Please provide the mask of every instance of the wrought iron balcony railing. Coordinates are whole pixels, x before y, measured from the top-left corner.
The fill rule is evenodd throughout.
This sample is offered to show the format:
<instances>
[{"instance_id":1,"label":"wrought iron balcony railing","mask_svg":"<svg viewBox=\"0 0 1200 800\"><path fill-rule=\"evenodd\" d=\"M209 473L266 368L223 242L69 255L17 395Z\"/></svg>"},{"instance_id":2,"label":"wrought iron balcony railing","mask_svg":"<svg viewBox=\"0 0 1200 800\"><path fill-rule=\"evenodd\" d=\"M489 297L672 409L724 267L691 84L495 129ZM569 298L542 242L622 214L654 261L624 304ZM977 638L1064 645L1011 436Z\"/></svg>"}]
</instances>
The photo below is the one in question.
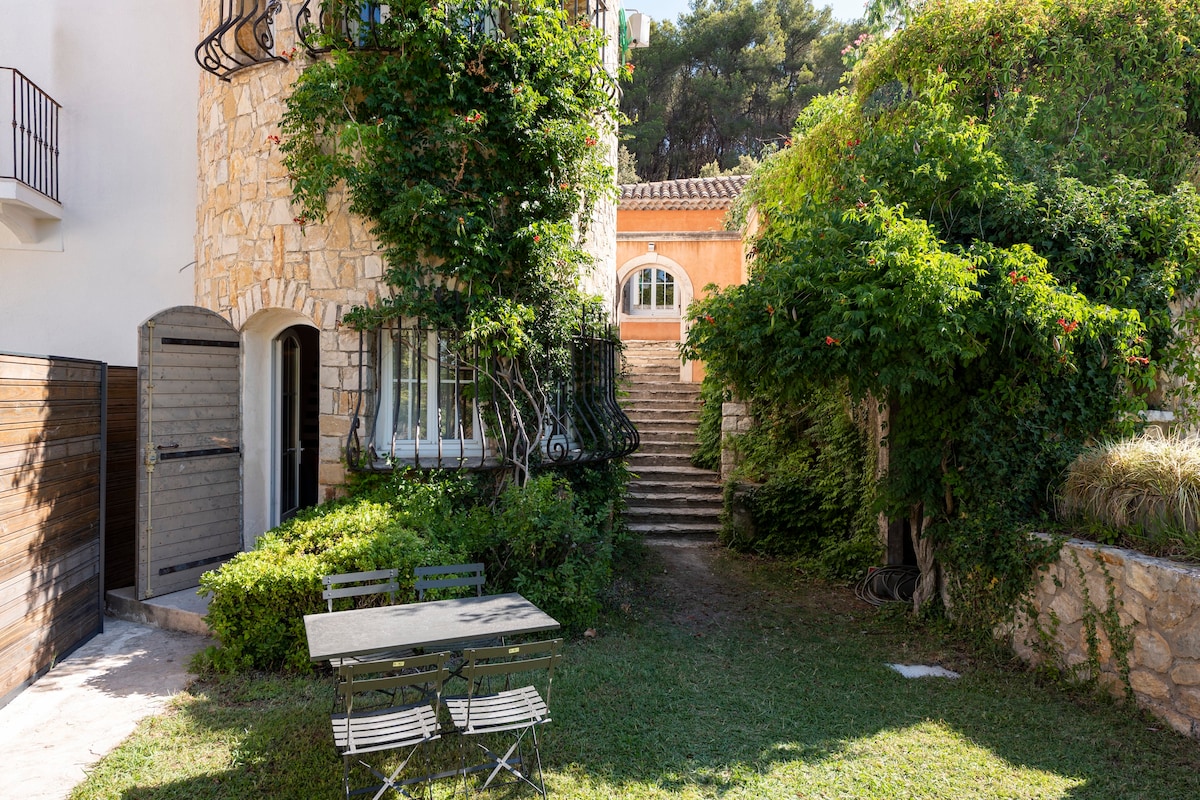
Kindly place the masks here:
<instances>
[{"instance_id":1,"label":"wrought iron balcony railing","mask_svg":"<svg viewBox=\"0 0 1200 800\"><path fill-rule=\"evenodd\" d=\"M282 9L282 0L221 0L217 27L202 40L195 50L195 58L202 68L227 82L231 75L249 67L274 61L285 62L285 58L274 52L275 44L274 18Z\"/></svg>"},{"instance_id":2,"label":"wrought iron balcony railing","mask_svg":"<svg viewBox=\"0 0 1200 800\"><path fill-rule=\"evenodd\" d=\"M618 356L616 338L599 324L585 325L572 342L572 374L551 386L543 385L539 376L509 361L485 361L461 352L455 332L412 326L380 329L370 343L364 334L359 368L373 373L372 378L360 379L359 398L347 446L347 462L370 469L400 466L424 469L483 469L512 466L523 473L538 465L563 466L619 458L633 452L639 444L639 432L618 405L616 394ZM360 415L366 412L365 441L359 441Z\"/></svg>"},{"instance_id":3,"label":"wrought iron balcony railing","mask_svg":"<svg viewBox=\"0 0 1200 800\"><path fill-rule=\"evenodd\" d=\"M61 105L15 68L0 67L0 109L10 110L5 130L0 133L0 179L13 179L55 202L59 202L59 126Z\"/></svg>"}]
</instances>

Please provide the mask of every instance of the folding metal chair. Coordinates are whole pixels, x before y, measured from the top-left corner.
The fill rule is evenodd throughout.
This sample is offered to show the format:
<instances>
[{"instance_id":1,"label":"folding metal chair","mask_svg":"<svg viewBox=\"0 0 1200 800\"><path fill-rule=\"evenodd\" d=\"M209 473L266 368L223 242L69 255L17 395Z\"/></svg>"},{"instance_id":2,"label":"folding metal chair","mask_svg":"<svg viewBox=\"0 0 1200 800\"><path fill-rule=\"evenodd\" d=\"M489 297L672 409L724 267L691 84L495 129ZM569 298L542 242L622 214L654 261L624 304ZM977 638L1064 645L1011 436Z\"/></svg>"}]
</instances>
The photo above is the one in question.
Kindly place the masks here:
<instances>
[{"instance_id":1,"label":"folding metal chair","mask_svg":"<svg viewBox=\"0 0 1200 800\"><path fill-rule=\"evenodd\" d=\"M373 595L387 595L389 605L394 603L399 586L397 568L372 571L327 575L322 578L323 589L322 598L327 601L328 611L334 611L335 600L346 598L360 598ZM356 600L356 604L362 602Z\"/></svg>"},{"instance_id":2,"label":"folding metal chair","mask_svg":"<svg viewBox=\"0 0 1200 800\"><path fill-rule=\"evenodd\" d=\"M339 704L346 710L330 715L335 746L343 759L343 785L345 798L373 793L374 800L378 800L389 790L409 798L413 797L405 787L432 780L428 769L414 777L400 778L412 759L422 747L440 737L439 711L442 687L447 676L448 653L435 653L404 659L343 664L338 685ZM371 754L384 754L393 751L408 751L388 776L383 767L369 763L362 758ZM351 789L351 775L355 762L368 770L379 783ZM387 704L372 703L369 696L379 692L390 693L394 700Z\"/></svg>"},{"instance_id":3,"label":"folding metal chair","mask_svg":"<svg viewBox=\"0 0 1200 800\"><path fill-rule=\"evenodd\" d=\"M537 729L551 721L548 705L553 669L562 659L562 638L523 644L465 650L463 675L467 680L467 696L447 697L444 701L456 730L462 735L461 752L464 789L468 795L467 774L477 771L491 770L481 788L485 790L502 771L538 790L542 797L546 798ZM546 671L545 700L533 685L513 686L513 675L542 670ZM483 753L486 760L480 764L467 766L468 736ZM479 688L481 679L503 679L504 689L483 694ZM524 750L527 738L533 756L537 779L525 765ZM501 756L487 744L493 739L511 740L506 751Z\"/></svg>"},{"instance_id":4,"label":"folding metal chair","mask_svg":"<svg viewBox=\"0 0 1200 800\"><path fill-rule=\"evenodd\" d=\"M425 601L426 591L451 588L456 589L475 587L475 596L481 596L485 580L484 567L483 563L471 563L452 565L417 567L414 571L416 592L418 601Z\"/></svg>"}]
</instances>

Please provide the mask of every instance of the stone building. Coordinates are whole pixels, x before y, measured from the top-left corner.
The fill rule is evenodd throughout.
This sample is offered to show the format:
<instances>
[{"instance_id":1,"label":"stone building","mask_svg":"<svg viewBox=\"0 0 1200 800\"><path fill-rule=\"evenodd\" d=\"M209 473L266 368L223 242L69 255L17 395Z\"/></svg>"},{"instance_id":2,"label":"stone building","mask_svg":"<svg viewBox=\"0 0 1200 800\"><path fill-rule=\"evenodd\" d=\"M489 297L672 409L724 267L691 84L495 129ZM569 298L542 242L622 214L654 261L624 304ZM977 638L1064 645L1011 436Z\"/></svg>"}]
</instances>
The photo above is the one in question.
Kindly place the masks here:
<instances>
[{"instance_id":1,"label":"stone building","mask_svg":"<svg viewBox=\"0 0 1200 800\"><path fill-rule=\"evenodd\" d=\"M285 100L306 59L302 30L322 17L320 0L188 0L146 8L129 0L100 4L0 1L0 14L16 22L0 32L0 86L15 73L30 75L61 115L52 150L62 187L50 197L0 161L0 332L0 350L79 356L139 367L138 598L195 586L200 574L253 543L260 534L301 508L336 496L347 477L347 462L370 450L370 428L388 394L363 392L375 386L400 386L406 376L373 373L383 345L342 325L347 309L372 302L383 288L384 264L364 224L334 196L326 223L302 225L291 203L291 187L277 144ZM439 431L439 417L416 429L412 454L421 466L455 466L488 449L468 411L456 431ZM581 280L586 290L611 299L615 256L615 203L596 208L587 243L597 268ZM605 66L616 71L623 11L600 0L566 0L568 12L606 31ZM437 414L440 390L463 379L433 340L428 357L438 365L418 388L429 394L417 413ZM362 20L387 18L388 3L363 2ZM616 136L602 143L615 166Z\"/></svg>"}]
</instances>

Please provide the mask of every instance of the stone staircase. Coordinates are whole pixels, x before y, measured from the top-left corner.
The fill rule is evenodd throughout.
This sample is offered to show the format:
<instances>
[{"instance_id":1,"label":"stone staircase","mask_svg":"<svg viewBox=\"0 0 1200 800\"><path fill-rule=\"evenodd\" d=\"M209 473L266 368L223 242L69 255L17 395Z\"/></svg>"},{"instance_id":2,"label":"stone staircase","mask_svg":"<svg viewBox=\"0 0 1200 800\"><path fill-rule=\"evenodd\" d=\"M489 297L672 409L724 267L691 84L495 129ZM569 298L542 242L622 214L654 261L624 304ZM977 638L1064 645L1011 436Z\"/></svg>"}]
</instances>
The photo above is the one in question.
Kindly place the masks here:
<instances>
[{"instance_id":1,"label":"stone staircase","mask_svg":"<svg viewBox=\"0 0 1200 800\"><path fill-rule=\"evenodd\" d=\"M722 505L722 487L718 473L693 467L689 459L695 448L699 411L699 385L679 381L680 361L674 343L630 341L623 343L628 394L620 404L641 433L640 449L626 458L633 477L628 488L626 517L631 531L649 536L717 536Z\"/></svg>"}]
</instances>

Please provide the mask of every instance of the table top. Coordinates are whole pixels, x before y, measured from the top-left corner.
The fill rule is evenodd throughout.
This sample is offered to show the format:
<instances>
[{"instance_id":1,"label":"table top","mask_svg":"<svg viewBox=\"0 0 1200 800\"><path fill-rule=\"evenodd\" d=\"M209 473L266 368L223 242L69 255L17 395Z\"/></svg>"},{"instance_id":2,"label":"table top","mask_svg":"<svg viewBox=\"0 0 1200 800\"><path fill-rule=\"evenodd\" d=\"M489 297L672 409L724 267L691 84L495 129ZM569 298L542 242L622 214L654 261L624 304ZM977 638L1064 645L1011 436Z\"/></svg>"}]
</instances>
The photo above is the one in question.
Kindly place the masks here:
<instances>
[{"instance_id":1,"label":"table top","mask_svg":"<svg viewBox=\"0 0 1200 800\"><path fill-rule=\"evenodd\" d=\"M324 661L341 657L368 655L373 652L400 651L419 647L427 649L475 640L496 638L559 629L559 623L518 593L432 601L305 615L304 620L311 660Z\"/></svg>"}]
</instances>

